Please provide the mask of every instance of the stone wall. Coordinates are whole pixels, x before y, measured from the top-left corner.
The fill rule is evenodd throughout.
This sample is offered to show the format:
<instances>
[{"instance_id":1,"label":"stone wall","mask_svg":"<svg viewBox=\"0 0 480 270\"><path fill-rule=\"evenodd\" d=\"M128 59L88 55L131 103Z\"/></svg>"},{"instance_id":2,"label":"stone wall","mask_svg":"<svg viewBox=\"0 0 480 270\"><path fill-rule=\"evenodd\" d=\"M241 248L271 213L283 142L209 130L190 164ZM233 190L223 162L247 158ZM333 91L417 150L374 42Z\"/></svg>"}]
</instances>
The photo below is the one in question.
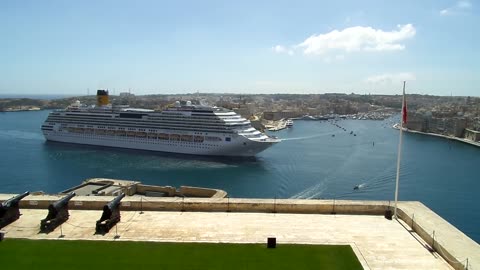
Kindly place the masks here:
<instances>
[{"instance_id":1,"label":"stone wall","mask_svg":"<svg viewBox=\"0 0 480 270\"><path fill-rule=\"evenodd\" d=\"M480 141L480 131L473 130L469 129L466 129L465 132L465 138L476 142Z\"/></svg>"}]
</instances>

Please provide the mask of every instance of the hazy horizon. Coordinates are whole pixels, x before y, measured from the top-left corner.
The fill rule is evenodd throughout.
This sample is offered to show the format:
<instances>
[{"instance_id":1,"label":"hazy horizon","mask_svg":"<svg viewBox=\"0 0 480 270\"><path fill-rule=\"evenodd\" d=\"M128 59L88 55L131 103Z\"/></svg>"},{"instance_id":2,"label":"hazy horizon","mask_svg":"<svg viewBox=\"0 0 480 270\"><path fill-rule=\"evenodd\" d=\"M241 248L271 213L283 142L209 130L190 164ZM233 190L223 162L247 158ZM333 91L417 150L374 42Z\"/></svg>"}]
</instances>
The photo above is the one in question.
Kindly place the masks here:
<instances>
[{"instance_id":1,"label":"hazy horizon","mask_svg":"<svg viewBox=\"0 0 480 270\"><path fill-rule=\"evenodd\" d=\"M166 93L183 94L188 92L241 93L293 93L298 94L331 92L385 94L401 94L402 81L407 80L407 92L434 95L477 96L480 92L480 56L478 52L480 19L477 2L468 0L412 1L395 2L350 0L324 3L317 1L256 1L228 2L212 0L198 1L143 1L110 0L77 2L54 0L38 1L0 1L0 62L0 94L54 94L81 95L99 88L116 89L117 94L131 89L137 95Z\"/></svg>"},{"instance_id":2,"label":"hazy horizon","mask_svg":"<svg viewBox=\"0 0 480 270\"><path fill-rule=\"evenodd\" d=\"M278 93L257 93L235 92L234 93L228 92L202 92L168 93L154 93L136 94L132 92L135 96L162 95L198 95L196 94L203 95L323 95L327 94L364 95L387 96L396 96L401 95L401 93L395 94L373 93L351 93L335 92L313 93L290 93L286 92ZM22 98L37 97L40 99L51 99L48 97L54 97L53 99L59 98L80 97L91 96L95 96L97 92L91 92L89 95L80 93L76 94L63 94L41 93L35 93L31 94L27 93L0 93L0 98ZM480 95L444 95L426 94L411 92L413 93L406 93L406 95L423 95L443 97L471 97L480 98ZM109 96L119 96L119 92L114 94L110 91Z\"/></svg>"}]
</instances>

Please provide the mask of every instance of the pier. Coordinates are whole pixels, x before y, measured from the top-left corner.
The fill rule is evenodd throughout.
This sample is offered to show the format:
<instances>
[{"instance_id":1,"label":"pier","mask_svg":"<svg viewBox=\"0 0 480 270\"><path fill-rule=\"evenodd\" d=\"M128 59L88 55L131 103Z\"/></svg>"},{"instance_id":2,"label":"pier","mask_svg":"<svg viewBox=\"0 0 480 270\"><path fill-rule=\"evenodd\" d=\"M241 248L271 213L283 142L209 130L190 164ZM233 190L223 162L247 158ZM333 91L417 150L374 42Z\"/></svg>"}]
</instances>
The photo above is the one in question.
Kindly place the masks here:
<instances>
[{"instance_id":1,"label":"pier","mask_svg":"<svg viewBox=\"0 0 480 270\"><path fill-rule=\"evenodd\" d=\"M280 119L282 120L274 121L269 121L265 124L264 125L265 129L266 129L269 131L279 131L284 129L287 128L286 121L286 119Z\"/></svg>"}]
</instances>

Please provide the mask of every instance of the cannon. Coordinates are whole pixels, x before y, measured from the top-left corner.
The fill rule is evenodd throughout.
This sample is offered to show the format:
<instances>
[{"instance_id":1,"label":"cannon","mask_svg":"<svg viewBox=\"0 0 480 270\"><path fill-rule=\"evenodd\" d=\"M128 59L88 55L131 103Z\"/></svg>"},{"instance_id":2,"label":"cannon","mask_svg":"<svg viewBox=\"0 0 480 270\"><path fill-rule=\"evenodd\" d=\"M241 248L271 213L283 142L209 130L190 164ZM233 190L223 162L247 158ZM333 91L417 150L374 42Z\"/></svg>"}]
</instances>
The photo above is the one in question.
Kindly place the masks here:
<instances>
[{"instance_id":1,"label":"cannon","mask_svg":"<svg viewBox=\"0 0 480 270\"><path fill-rule=\"evenodd\" d=\"M19 194L1 203L0 208L0 229L4 227L18 219L20 217L19 204L20 200L29 195L30 194L28 191L22 194Z\"/></svg>"},{"instance_id":2,"label":"cannon","mask_svg":"<svg viewBox=\"0 0 480 270\"><path fill-rule=\"evenodd\" d=\"M68 203L76 194L72 192L53 203L50 204L48 208L48 214L46 218L41 221L40 228L41 232L47 233L52 231L59 225L68 220L69 216L68 207Z\"/></svg>"},{"instance_id":3,"label":"cannon","mask_svg":"<svg viewBox=\"0 0 480 270\"><path fill-rule=\"evenodd\" d=\"M120 212L119 205L120 207L120 202L125 196L124 192L116 197L111 201L105 205L104 204L103 211L101 218L96 223L96 233L99 234L104 234L108 233L111 228L117 223L120 221L120 216L121 218Z\"/></svg>"}]
</instances>

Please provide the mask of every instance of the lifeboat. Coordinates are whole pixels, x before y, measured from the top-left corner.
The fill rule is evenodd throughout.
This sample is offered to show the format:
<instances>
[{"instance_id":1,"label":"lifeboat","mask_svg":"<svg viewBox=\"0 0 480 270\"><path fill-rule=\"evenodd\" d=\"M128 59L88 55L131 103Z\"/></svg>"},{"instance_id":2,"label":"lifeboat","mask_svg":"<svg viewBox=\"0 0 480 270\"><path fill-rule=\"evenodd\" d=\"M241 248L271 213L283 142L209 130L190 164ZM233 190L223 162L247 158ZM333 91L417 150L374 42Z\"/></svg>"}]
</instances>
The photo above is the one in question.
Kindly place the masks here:
<instances>
[{"instance_id":1,"label":"lifeboat","mask_svg":"<svg viewBox=\"0 0 480 270\"><path fill-rule=\"evenodd\" d=\"M169 134L161 133L159 134L158 135L158 139L165 140L169 140Z\"/></svg>"},{"instance_id":2,"label":"lifeboat","mask_svg":"<svg viewBox=\"0 0 480 270\"><path fill-rule=\"evenodd\" d=\"M202 136L194 136L194 142L203 142L204 141L204 137Z\"/></svg>"},{"instance_id":3,"label":"lifeboat","mask_svg":"<svg viewBox=\"0 0 480 270\"><path fill-rule=\"evenodd\" d=\"M221 141L223 140L219 137L210 136L206 136L205 139L207 141Z\"/></svg>"},{"instance_id":4,"label":"lifeboat","mask_svg":"<svg viewBox=\"0 0 480 270\"><path fill-rule=\"evenodd\" d=\"M170 140L175 141L179 141L180 139L180 135L176 134L170 134Z\"/></svg>"},{"instance_id":5,"label":"lifeboat","mask_svg":"<svg viewBox=\"0 0 480 270\"><path fill-rule=\"evenodd\" d=\"M193 136L189 135L182 135L181 137L181 141L185 141L189 142L193 141Z\"/></svg>"}]
</instances>

